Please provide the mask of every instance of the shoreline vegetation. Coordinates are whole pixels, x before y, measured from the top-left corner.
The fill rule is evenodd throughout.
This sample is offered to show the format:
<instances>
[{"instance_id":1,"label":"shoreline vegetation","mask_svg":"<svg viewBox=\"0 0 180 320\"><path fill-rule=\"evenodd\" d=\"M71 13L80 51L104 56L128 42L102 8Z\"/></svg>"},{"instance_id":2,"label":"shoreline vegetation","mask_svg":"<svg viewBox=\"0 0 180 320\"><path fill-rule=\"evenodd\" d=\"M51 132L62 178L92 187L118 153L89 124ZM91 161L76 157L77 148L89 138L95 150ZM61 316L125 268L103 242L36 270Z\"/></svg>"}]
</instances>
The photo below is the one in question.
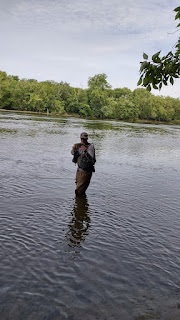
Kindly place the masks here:
<instances>
[{"instance_id":1,"label":"shoreline vegetation","mask_svg":"<svg viewBox=\"0 0 180 320\"><path fill-rule=\"evenodd\" d=\"M110 118L112 119L107 118L99 119L95 117L86 117L87 118L85 119L93 120L98 120L119 121L131 123L153 124L158 125L162 124L165 125L180 125L180 120L168 121L164 122L164 121L151 120L135 119L121 120L114 118ZM1 109L0 107L0 112L19 113L29 114L36 115L42 115L52 117L62 117L66 118L66 117L82 118L84 119L86 118L81 116L76 114L58 113L50 113L50 114L46 112L25 111L19 110L15 110Z\"/></svg>"},{"instance_id":2,"label":"shoreline vegetation","mask_svg":"<svg viewBox=\"0 0 180 320\"><path fill-rule=\"evenodd\" d=\"M90 119L113 120L117 120L129 122L161 124L180 124L180 99L176 99L171 97L155 96L143 88L138 88L132 91L125 87L112 89L110 84L107 81L107 76L104 74L99 74L89 78L87 89L71 87L68 83L62 82L58 83L53 81L47 81L39 82L33 79L21 79L17 76L7 75L5 71L0 71L0 112L10 112L25 113L60 117L77 117Z\"/></svg>"}]
</instances>

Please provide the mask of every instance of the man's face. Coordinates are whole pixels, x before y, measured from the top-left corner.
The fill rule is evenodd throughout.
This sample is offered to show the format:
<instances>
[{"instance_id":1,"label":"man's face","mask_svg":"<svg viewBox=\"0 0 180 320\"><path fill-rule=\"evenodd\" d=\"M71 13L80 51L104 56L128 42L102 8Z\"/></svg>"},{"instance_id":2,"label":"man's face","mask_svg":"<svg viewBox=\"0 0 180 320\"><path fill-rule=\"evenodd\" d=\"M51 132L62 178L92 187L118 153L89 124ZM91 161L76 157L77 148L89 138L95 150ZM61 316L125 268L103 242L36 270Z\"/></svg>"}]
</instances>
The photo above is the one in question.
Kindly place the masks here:
<instances>
[{"instance_id":1,"label":"man's face","mask_svg":"<svg viewBox=\"0 0 180 320\"><path fill-rule=\"evenodd\" d=\"M87 140L85 139L81 139L81 141L83 144L87 144Z\"/></svg>"}]
</instances>

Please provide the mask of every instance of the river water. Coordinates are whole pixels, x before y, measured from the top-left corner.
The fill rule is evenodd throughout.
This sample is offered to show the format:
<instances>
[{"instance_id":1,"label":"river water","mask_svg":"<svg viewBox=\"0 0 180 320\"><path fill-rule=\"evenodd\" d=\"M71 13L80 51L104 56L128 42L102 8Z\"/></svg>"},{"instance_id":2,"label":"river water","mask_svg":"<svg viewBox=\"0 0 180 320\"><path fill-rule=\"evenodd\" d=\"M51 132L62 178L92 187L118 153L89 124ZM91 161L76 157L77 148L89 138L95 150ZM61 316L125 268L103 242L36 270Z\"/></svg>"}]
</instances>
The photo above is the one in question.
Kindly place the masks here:
<instances>
[{"instance_id":1,"label":"river water","mask_svg":"<svg viewBox=\"0 0 180 320\"><path fill-rule=\"evenodd\" d=\"M180 195L180 126L143 124L136 124L112 121L88 120L73 118L61 118L0 112L0 216L1 225L0 240L0 320L109 320L180 319ZM71 148L73 144L79 142L79 136L82 131L89 132L89 141L94 143L97 161L91 182L85 198L76 198L74 194L76 165L72 163Z\"/></svg>"}]
</instances>

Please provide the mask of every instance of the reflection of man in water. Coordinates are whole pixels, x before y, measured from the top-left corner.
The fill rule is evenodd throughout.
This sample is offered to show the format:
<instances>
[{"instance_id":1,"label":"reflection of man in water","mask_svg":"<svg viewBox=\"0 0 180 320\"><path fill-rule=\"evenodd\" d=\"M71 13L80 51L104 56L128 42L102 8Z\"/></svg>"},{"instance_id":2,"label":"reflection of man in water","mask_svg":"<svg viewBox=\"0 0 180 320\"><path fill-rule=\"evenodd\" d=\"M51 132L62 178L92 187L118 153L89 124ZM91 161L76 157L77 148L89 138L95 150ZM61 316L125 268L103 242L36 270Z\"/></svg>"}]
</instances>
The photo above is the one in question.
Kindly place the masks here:
<instances>
[{"instance_id":1,"label":"reflection of man in water","mask_svg":"<svg viewBox=\"0 0 180 320\"><path fill-rule=\"evenodd\" d=\"M85 194L85 192L89 185L92 176L92 172L95 172L94 165L96 161L95 154L95 150L93 144L89 143L88 142L88 135L86 132L82 132L80 136L81 142L82 143L75 144L72 148L71 153L74 157L73 158L73 162L78 164L78 168L76 174L76 188L75 193L80 195Z\"/></svg>"},{"instance_id":2,"label":"reflection of man in water","mask_svg":"<svg viewBox=\"0 0 180 320\"><path fill-rule=\"evenodd\" d=\"M69 238L68 241L69 246L74 247L79 247L81 246L81 242L85 240L85 238L88 233L88 229L90 224L89 207L88 201L86 196L79 196L75 198L75 202L72 214L72 219L70 223L69 224L69 231L67 237Z\"/></svg>"}]
</instances>

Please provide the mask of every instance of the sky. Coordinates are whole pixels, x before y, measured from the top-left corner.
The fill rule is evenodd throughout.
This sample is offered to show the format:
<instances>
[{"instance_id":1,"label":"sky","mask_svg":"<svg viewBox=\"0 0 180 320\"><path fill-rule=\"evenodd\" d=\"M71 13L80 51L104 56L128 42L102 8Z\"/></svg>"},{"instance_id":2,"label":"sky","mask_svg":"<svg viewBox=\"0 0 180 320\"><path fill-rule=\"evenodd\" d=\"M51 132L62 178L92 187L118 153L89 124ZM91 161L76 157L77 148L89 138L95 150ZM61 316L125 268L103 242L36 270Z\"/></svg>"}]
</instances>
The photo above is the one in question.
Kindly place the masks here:
<instances>
[{"instance_id":1,"label":"sky","mask_svg":"<svg viewBox=\"0 0 180 320\"><path fill-rule=\"evenodd\" d=\"M20 79L35 79L39 81L52 80L58 82L67 82L73 87L87 88L88 78L100 73L105 73L109 84L114 88L120 88L127 87L132 90L136 89L139 76L140 61L144 52L150 56L160 50L163 55L172 50L178 38L179 34L176 27L177 23L174 19L175 15L174 8L179 6L179 0L151 0L147 1L141 0L71 0L0 0L0 70L5 72L9 75L18 75ZM174 86L163 87L162 91L152 90L153 94L180 98L180 79L176 79Z\"/></svg>"}]
</instances>

